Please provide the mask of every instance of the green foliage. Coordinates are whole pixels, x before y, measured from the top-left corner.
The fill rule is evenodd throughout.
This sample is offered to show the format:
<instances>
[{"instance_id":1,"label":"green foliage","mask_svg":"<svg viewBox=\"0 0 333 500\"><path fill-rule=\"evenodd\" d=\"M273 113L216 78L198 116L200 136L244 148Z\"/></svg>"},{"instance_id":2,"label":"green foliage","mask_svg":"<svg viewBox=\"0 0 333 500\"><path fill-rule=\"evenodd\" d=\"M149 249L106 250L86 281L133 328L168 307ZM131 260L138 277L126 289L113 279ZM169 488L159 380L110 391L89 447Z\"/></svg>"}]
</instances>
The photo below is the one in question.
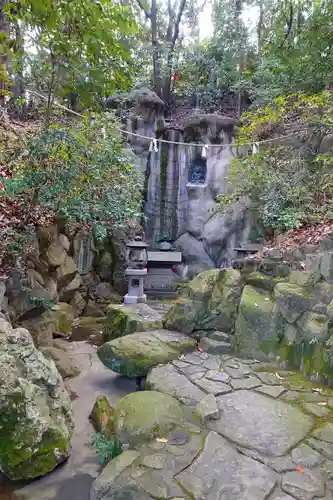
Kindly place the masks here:
<instances>
[{"instance_id":1,"label":"green foliage","mask_svg":"<svg viewBox=\"0 0 333 500\"><path fill-rule=\"evenodd\" d=\"M301 93L275 99L272 105L261 108L243 115L238 140L239 152L247 152L247 145L268 137L278 137L292 130L294 134L286 140L277 140L261 144L259 153L249 156L241 155L234 160L228 176L228 192L219 198L221 208L225 209L237 200L248 197L257 208L264 226L280 231L297 228L308 222L320 220L324 217L332 217L333 197L333 180L331 172L333 161L332 154L318 154L322 138L333 131L333 95L328 91L309 96Z\"/></svg>"},{"instance_id":2,"label":"green foliage","mask_svg":"<svg viewBox=\"0 0 333 500\"><path fill-rule=\"evenodd\" d=\"M116 457L122 453L121 445L120 441L116 438L110 439L106 438L104 434L98 432L94 437L92 443L93 447L95 448L98 455L100 464L104 465L112 459Z\"/></svg>"},{"instance_id":3,"label":"green foliage","mask_svg":"<svg viewBox=\"0 0 333 500\"><path fill-rule=\"evenodd\" d=\"M29 32L29 45L35 49L26 53L24 59L24 67L27 79L30 85L47 94L49 111L55 97L65 97L70 94L75 97L76 105L96 106L103 96L109 94L116 88L127 88L131 80L131 60L128 48L128 41L136 34L136 25L128 9L119 3L108 0L100 0L96 2L84 0L59 1L55 9L52 0L14 0L7 3L6 14L12 24L23 23L25 30ZM13 44L12 59L21 58L22 54ZM23 44L23 38L18 45Z\"/></svg>"},{"instance_id":4,"label":"green foliage","mask_svg":"<svg viewBox=\"0 0 333 500\"><path fill-rule=\"evenodd\" d=\"M104 238L111 230L124 226L128 221L137 220L140 216L142 181L141 175L137 169L133 167L132 159L124 149L120 138L114 130L115 123L110 114L97 119L92 127L88 122L63 125L56 125L40 131L29 138L27 146L18 158L10 178L2 178L3 186L2 196L18 202L26 216L26 224L37 223L46 212L63 217L71 224L80 223L92 228L97 239ZM6 153L3 152L0 163L6 164Z\"/></svg>"}]
</instances>

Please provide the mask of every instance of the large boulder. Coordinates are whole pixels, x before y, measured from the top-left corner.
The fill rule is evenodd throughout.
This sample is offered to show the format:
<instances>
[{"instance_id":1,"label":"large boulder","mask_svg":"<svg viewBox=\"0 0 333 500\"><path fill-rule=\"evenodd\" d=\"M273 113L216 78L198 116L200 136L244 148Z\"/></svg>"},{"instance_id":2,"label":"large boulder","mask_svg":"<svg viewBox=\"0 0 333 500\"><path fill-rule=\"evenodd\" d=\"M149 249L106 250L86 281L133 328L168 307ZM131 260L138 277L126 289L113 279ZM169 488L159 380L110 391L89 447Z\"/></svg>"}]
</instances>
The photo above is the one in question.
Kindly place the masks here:
<instances>
[{"instance_id":1,"label":"large boulder","mask_svg":"<svg viewBox=\"0 0 333 500\"><path fill-rule=\"evenodd\" d=\"M235 342L238 352L245 356L253 356L260 357L262 353L270 349L270 344L274 345L277 340L276 323L274 318L275 314L274 309L274 303L269 294L263 290L257 289L249 285L244 287L239 307L238 315L235 326Z\"/></svg>"},{"instance_id":2,"label":"large boulder","mask_svg":"<svg viewBox=\"0 0 333 500\"><path fill-rule=\"evenodd\" d=\"M50 267L57 267L62 265L65 261L68 256L66 251L62 245L63 244L57 243L59 242L54 242L48 247L45 253L46 260Z\"/></svg>"},{"instance_id":3,"label":"large boulder","mask_svg":"<svg viewBox=\"0 0 333 500\"><path fill-rule=\"evenodd\" d=\"M212 330L220 330L228 333L233 331L237 315L238 308L244 284L243 279L239 270L233 269L223 269L219 274L212 292L205 317L200 319L198 326L198 329Z\"/></svg>"},{"instance_id":4,"label":"large boulder","mask_svg":"<svg viewBox=\"0 0 333 500\"><path fill-rule=\"evenodd\" d=\"M298 320L303 313L310 309L313 302L313 297L311 293L307 288L291 283L278 283L274 290L275 299L279 310L287 322L292 323Z\"/></svg>"},{"instance_id":5,"label":"large boulder","mask_svg":"<svg viewBox=\"0 0 333 500\"><path fill-rule=\"evenodd\" d=\"M196 348L196 341L193 339L181 333L164 330L157 330L153 331L135 333L118 338L108 342L99 347L97 352L99 358L104 365L115 372L125 376L134 377L144 376L148 373L149 369L159 364L164 364L176 359L182 354Z\"/></svg>"},{"instance_id":6,"label":"large boulder","mask_svg":"<svg viewBox=\"0 0 333 500\"><path fill-rule=\"evenodd\" d=\"M224 269L222 270L215 269L202 272L192 280L184 289L181 297L175 302L166 315L164 319L164 324L165 328L183 332L189 334L203 330L220 330L230 333L233 329L237 315L237 311L242 291L244 285L244 281L239 271L234 269Z\"/></svg>"},{"instance_id":7,"label":"large boulder","mask_svg":"<svg viewBox=\"0 0 333 500\"><path fill-rule=\"evenodd\" d=\"M65 286L59 290L59 299L64 302L70 302L74 296L74 295L80 288L82 284L82 280L80 275L76 274L74 278Z\"/></svg>"},{"instance_id":8,"label":"large boulder","mask_svg":"<svg viewBox=\"0 0 333 500\"><path fill-rule=\"evenodd\" d=\"M74 319L75 315L73 308L70 304L60 302L52 307L52 309L50 312L51 317L55 318L56 324L57 324L56 329L56 333L62 334L66 336L71 334L72 330L72 323Z\"/></svg>"},{"instance_id":9,"label":"large boulder","mask_svg":"<svg viewBox=\"0 0 333 500\"><path fill-rule=\"evenodd\" d=\"M52 314L52 311L46 311L38 316L19 322L20 326L26 328L30 333L36 347L44 346L48 346L52 345L53 336L58 329L58 321L55 315Z\"/></svg>"},{"instance_id":10,"label":"large boulder","mask_svg":"<svg viewBox=\"0 0 333 500\"><path fill-rule=\"evenodd\" d=\"M0 319L0 451L0 470L8 477L13 480L25 480L42 476L51 471L68 457L70 452L70 443L74 424L70 398L65 389L62 379L53 362L48 360L35 347L28 331L22 328L13 329L6 321Z\"/></svg>"},{"instance_id":11,"label":"large boulder","mask_svg":"<svg viewBox=\"0 0 333 500\"><path fill-rule=\"evenodd\" d=\"M79 372L72 359L66 351L60 348L54 346L42 346L38 348L44 355L48 359L53 360L59 372L63 379L65 379L77 376Z\"/></svg>"},{"instance_id":12,"label":"large boulder","mask_svg":"<svg viewBox=\"0 0 333 500\"><path fill-rule=\"evenodd\" d=\"M116 437L123 443L129 444L133 446L152 439L152 438L164 435L182 421L183 417L183 411L181 405L176 399L169 395L154 391L140 391L126 396L117 401L114 411L114 429Z\"/></svg>"},{"instance_id":13,"label":"large boulder","mask_svg":"<svg viewBox=\"0 0 333 500\"><path fill-rule=\"evenodd\" d=\"M172 306L166 314L164 318L164 326L166 329L178 331L189 335L193 333L196 327L196 322L198 314L202 309L204 312L204 305L202 302L187 298L181 297L177 300L176 300Z\"/></svg>"},{"instance_id":14,"label":"large boulder","mask_svg":"<svg viewBox=\"0 0 333 500\"><path fill-rule=\"evenodd\" d=\"M24 321L20 321L20 325L29 330L36 346L50 346L54 335L57 334L61 336L66 336L72 333L72 324L74 317L74 313L72 308L69 304L63 303L58 303L49 310L44 312L36 317L32 317Z\"/></svg>"},{"instance_id":15,"label":"large boulder","mask_svg":"<svg viewBox=\"0 0 333 500\"><path fill-rule=\"evenodd\" d=\"M51 307L54 303L52 295L44 288L40 286L36 286L31 289L22 287L20 291L10 299L10 305L15 314L16 321L19 322L39 315Z\"/></svg>"},{"instance_id":16,"label":"large boulder","mask_svg":"<svg viewBox=\"0 0 333 500\"><path fill-rule=\"evenodd\" d=\"M112 304L108 306L106 319L104 329L104 335L106 340L110 340L127 335L131 334L138 331L143 331L154 330L162 328L162 318L161 314L151 308L145 303L128 306L124 305Z\"/></svg>"}]
</instances>

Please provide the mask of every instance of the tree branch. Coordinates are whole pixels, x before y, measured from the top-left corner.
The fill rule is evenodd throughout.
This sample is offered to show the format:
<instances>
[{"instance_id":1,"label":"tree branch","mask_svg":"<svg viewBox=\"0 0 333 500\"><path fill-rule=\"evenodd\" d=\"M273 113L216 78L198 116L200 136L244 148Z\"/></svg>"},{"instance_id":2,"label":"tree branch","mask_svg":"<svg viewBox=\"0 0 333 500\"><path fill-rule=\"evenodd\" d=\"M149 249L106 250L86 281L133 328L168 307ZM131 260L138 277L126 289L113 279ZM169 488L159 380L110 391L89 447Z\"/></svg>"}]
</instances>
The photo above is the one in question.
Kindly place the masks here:
<instances>
[{"instance_id":1,"label":"tree branch","mask_svg":"<svg viewBox=\"0 0 333 500\"><path fill-rule=\"evenodd\" d=\"M148 12L142 2L142 0L137 0L137 2L139 6L144 13L147 19L151 19L151 12Z\"/></svg>"},{"instance_id":2,"label":"tree branch","mask_svg":"<svg viewBox=\"0 0 333 500\"><path fill-rule=\"evenodd\" d=\"M171 44L171 52L173 52L175 44L179 35L179 28L182 16L185 8L186 2L186 0L182 0L180 4L178 12L175 23L175 27L173 36Z\"/></svg>"}]
</instances>

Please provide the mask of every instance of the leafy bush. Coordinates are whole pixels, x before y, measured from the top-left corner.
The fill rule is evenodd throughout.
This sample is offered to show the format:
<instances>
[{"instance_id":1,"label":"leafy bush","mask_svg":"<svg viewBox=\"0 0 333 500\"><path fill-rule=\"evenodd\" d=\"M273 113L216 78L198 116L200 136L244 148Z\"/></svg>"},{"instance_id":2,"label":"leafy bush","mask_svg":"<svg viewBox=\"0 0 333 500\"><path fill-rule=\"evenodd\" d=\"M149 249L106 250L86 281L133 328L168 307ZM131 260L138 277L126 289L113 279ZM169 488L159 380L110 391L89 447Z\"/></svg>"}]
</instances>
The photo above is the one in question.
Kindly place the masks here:
<instances>
[{"instance_id":1,"label":"leafy bush","mask_svg":"<svg viewBox=\"0 0 333 500\"><path fill-rule=\"evenodd\" d=\"M121 445L120 441L115 438L111 439L106 438L104 434L98 432L94 437L92 443L93 447L96 449L99 459L100 465L104 465L112 459L116 457L122 453Z\"/></svg>"},{"instance_id":2,"label":"leafy bush","mask_svg":"<svg viewBox=\"0 0 333 500\"><path fill-rule=\"evenodd\" d=\"M51 214L55 217L61 216L73 224L80 223L92 228L96 236L102 238L109 232L124 225L127 221L139 218L140 214L142 179L140 172L133 165L132 159L124 149L120 137L114 131L115 123L111 116L97 119L93 127L87 122L78 124L56 125L40 131L29 138L27 145L16 160L9 178L0 178L3 188L1 195L8 200L15 200L24 215L26 225L40 223L45 214ZM0 163L6 163L6 152L4 152Z\"/></svg>"},{"instance_id":3,"label":"leafy bush","mask_svg":"<svg viewBox=\"0 0 333 500\"><path fill-rule=\"evenodd\" d=\"M318 154L322 138L333 130L333 95L329 92L323 92L310 96L299 94L277 98L271 105L243 115L238 140L238 145L245 148L245 144L276 137L275 141L261 144L259 153L250 156L242 155L234 160L229 173L227 194L218 197L223 210L242 197L248 197L257 208L264 226L279 231L297 228L310 221L320 220L324 217L332 217L333 191L333 180L332 173L333 159L331 154ZM277 138L288 133L296 135L284 140Z\"/></svg>"}]
</instances>

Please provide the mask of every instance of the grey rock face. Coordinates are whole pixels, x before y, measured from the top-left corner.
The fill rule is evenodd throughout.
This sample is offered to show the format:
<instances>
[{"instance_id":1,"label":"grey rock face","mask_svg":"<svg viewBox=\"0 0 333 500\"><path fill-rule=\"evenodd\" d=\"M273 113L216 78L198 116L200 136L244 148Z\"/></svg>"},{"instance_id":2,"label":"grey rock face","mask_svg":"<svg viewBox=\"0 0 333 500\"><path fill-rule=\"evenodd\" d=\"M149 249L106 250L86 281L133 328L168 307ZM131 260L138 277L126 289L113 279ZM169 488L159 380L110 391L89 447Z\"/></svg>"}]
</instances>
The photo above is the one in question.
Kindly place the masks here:
<instances>
[{"instance_id":1,"label":"grey rock face","mask_svg":"<svg viewBox=\"0 0 333 500\"><path fill-rule=\"evenodd\" d=\"M35 348L31 337L28 331L22 328L14 329L4 320L0 320L0 440L2 444L0 448L0 470L12 479L29 479L41 476L49 472L66 459L70 452L70 442L74 425L70 399L53 361L47 359Z\"/></svg>"}]
</instances>

